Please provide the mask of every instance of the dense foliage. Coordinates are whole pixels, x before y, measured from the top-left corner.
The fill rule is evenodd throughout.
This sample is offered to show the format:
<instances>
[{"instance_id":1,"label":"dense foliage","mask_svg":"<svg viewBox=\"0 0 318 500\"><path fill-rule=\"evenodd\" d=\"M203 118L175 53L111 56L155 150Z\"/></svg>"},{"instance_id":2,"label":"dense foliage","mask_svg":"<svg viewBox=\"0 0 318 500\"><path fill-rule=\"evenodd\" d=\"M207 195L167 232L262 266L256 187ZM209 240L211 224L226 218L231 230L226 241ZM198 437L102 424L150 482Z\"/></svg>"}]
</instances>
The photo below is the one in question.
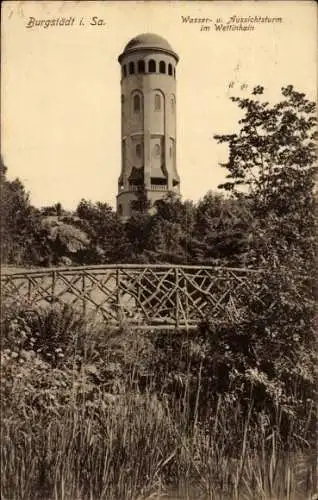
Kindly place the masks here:
<instances>
[{"instance_id":1,"label":"dense foliage","mask_svg":"<svg viewBox=\"0 0 318 500\"><path fill-rule=\"evenodd\" d=\"M29 197L24 188L23 184L17 179L11 182L7 180L7 169L1 158L0 167L1 197L0 213L1 223L1 261L19 264L24 264L29 262L32 257L32 253L31 249L34 243L34 234L38 229L37 210L30 205Z\"/></svg>"},{"instance_id":2,"label":"dense foliage","mask_svg":"<svg viewBox=\"0 0 318 500\"><path fill-rule=\"evenodd\" d=\"M297 414L297 400L285 402L274 383L270 384L256 369L246 370L246 381L235 374L241 363L248 363L247 350L244 359L238 338L235 353L232 342L229 352L226 345L227 340L197 332L187 335L183 332L113 331L106 326L86 322L69 308L48 310L28 310L17 304L2 316L2 337L1 360L2 373L1 398L2 432L1 463L1 499L101 499L106 500L159 498L169 491L173 499L183 493L185 498L214 498L218 500L237 498L268 498L297 500L308 498L315 490L315 457L312 427L314 409L308 403L302 414ZM256 401L254 392L243 393L247 380L264 391ZM232 381L225 375L231 364ZM214 349L220 340L224 351L221 359L221 348Z\"/></svg>"},{"instance_id":3,"label":"dense foliage","mask_svg":"<svg viewBox=\"0 0 318 500\"><path fill-rule=\"evenodd\" d=\"M241 130L236 134L215 137L218 141L227 143L229 148L229 161L222 166L228 170L228 181L221 186L232 193L232 199L248 201L252 218L249 235L248 262L263 273L261 283L250 283L250 291L245 300L248 307L248 317L241 318L217 331L218 339L216 350L221 349L225 340L232 352L228 375L241 380L246 391L255 393L255 400L265 399L268 407L280 403L291 412L291 405L305 416L311 413L307 405L314 408L317 358L315 337L316 237L316 222L315 177L317 170L317 152L316 148L317 130L316 105L291 87L282 88L282 100L273 106L259 99L265 89L256 86L252 98L232 98L244 112L244 117L240 120ZM210 331L215 331L215 326L211 325ZM237 350L237 338L240 346Z\"/></svg>"},{"instance_id":4,"label":"dense foliage","mask_svg":"<svg viewBox=\"0 0 318 500\"><path fill-rule=\"evenodd\" d=\"M146 211L142 211L138 216L132 216L126 224L121 223L113 209L105 203L81 200L74 212L65 211L58 202L54 207L43 207L40 211L31 206L28 196L19 180L8 181L5 168L2 181L3 201L2 209L3 231L2 263L24 266L36 266L121 263L150 263L161 262L165 263L212 264L219 263L236 265L244 261L247 249L251 219L248 205L240 200L229 200L220 193L209 192L196 204L189 201L182 202L177 196L170 194L156 204L156 212L151 215Z\"/></svg>"}]
</instances>

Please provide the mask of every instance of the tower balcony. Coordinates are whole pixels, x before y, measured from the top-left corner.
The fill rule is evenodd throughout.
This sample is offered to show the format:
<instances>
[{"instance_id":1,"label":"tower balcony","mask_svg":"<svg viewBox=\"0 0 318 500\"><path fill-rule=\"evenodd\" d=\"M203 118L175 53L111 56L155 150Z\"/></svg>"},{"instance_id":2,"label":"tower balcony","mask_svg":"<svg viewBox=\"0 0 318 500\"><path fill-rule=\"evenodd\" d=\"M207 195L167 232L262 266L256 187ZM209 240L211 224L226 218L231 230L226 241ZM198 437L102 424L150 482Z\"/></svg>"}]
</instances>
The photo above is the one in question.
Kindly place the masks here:
<instances>
[{"instance_id":1,"label":"tower balcony","mask_svg":"<svg viewBox=\"0 0 318 500\"><path fill-rule=\"evenodd\" d=\"M152 191L168 191L168 187L167 185L163 185L151 184L149 189Z\"/></svg>"},{"instance_id":2,"label":"tower balcony","mask_svg":"<svg viewBox=\"0 0 318 500\"><path fill-rule=\"evenodd\" d=\"M168 191L168 186L166 185L151 184L149 187L145 187L145 191ZM140 186L136 185L131 185L126 188L123 186L122 185L119 189L119 193L128 192L136 192L140 191Z\"/></svg>"}]
</instances>

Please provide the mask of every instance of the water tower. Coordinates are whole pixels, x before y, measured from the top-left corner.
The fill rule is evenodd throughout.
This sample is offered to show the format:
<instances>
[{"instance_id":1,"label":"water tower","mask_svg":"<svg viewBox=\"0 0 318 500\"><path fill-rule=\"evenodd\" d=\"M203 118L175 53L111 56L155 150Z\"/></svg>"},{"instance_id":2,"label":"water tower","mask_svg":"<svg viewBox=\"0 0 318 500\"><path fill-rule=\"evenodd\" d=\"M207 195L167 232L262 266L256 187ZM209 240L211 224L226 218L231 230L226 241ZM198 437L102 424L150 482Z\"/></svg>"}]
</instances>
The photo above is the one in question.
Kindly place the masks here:
<instances>
[{"instance_id":1,"label":"water tower","mask_svg":"<svg viewBox=\"0 0 318 500\"><path fill-rule=\"evenodd\" d=\"M164 198L169 191L180 195L180 181L176 166L176 68L179 58L170 45L164 38L155 34L140 34L128 42L118 59L121 66L121 148L122 152L121 173L118 180L117 211L123 222L138 210L140 193L149 201L151 206L158 200Z\"/></svg>"}]
</instances>

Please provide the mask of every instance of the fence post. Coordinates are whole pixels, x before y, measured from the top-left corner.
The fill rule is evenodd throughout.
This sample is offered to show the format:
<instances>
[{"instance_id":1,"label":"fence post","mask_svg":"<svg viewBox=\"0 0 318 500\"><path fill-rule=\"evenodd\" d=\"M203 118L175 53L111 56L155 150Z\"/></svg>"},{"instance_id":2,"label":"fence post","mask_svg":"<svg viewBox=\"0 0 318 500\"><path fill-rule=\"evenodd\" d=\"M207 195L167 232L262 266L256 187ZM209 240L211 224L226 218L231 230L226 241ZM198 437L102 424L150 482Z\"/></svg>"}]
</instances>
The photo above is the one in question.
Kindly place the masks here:
<instances>
[{"instance_id":1,"label":"fence post","mask_svg":"<svg viewBox=\"0 0 318 500\"><path fill-rule=\"evenodd\" d=\"M120 324L122 319L121 316L120 297L120 268L118 267L116 267L116 299L117 315L118 323Z\"/></svg>"},{"instance_id":2,"label":"fence post","mask_svg":"<svg viewBox=\"0 0 318 500\"><path fill-rule=\"evenodd\" d=\"M179 325L179 268L177 267L175 267L175 285L176 289L175 298L175 314L176 326L178 329Z\"/></svg>"},{"instance_id":3,"label":"fence post","mask_svg":"<svg viewBox=\"0 0 318 500\"><path fill-rule=\"evenodd\" d=\"M55 300L55 296L56 278L56 271L52 271L52 280L51 297L51 306L53 307Z\"/></svg>"},{"instance_id":4,"label":"fence post","mask_svg":"<svg viewBox=\"0 0 318 500\"><path fill-rule=\"evenodd\" d=\"M28 276L28 302L31 302L32 290L32 283L30 278Z\"/></svg>"},{"instance_id":5,"label":"fence post","mask_svg":"<svg viewBox=\"0 0 318 500\"><path fill-rule=\"evenodd\" d=\"M85 319L86 317L87 309L87 305L85 295L85 272L83 272L82 277L82 292L83 310L83 315Z\"/></svg>"},{"instance_id":6,"label":"fence post","mask_svg":"<svg viewBox=\"0 0 318 500\"><path fill-rule=\"evenodd\" d=\"M183 285L183 290L185 301L185 318L186 324L187 326L190 318L189 309L188 290L189 285L188 278L188 274L185 273L187 272L183 272L183 280L184 278Z\"/></svg>"}]
</instances>

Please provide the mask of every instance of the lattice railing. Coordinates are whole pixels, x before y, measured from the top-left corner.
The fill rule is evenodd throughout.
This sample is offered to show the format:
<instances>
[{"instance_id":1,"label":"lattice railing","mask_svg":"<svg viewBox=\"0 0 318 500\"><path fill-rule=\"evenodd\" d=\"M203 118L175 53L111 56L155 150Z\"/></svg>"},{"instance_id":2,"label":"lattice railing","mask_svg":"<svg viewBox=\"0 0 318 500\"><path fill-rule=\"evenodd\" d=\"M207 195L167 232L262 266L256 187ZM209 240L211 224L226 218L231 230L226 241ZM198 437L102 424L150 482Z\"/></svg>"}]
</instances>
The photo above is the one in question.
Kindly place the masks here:
<instances>
[{"instance_id":1,"label":"lattice railing","mask_svg":"<svg viewBox=\"0 0 318 500\"><path fill-rule=\"evenodd\" d=\"M193 266L143 265L110 265L108 266L98 266L66 268L56 268L18 272L3 272L1 278L1 294L6 303L22 301L33 306L40 305L68 304L80 309L86 315L91 314L103 318L110 324L117 325L127 321L131 326L146 327L191 327L196 325L207 317L223 318L227 315L235 315L242 306L242 290L247 291L253 273L257 276L257 271L239 269Z\"/></svg>"}]
</instances>

